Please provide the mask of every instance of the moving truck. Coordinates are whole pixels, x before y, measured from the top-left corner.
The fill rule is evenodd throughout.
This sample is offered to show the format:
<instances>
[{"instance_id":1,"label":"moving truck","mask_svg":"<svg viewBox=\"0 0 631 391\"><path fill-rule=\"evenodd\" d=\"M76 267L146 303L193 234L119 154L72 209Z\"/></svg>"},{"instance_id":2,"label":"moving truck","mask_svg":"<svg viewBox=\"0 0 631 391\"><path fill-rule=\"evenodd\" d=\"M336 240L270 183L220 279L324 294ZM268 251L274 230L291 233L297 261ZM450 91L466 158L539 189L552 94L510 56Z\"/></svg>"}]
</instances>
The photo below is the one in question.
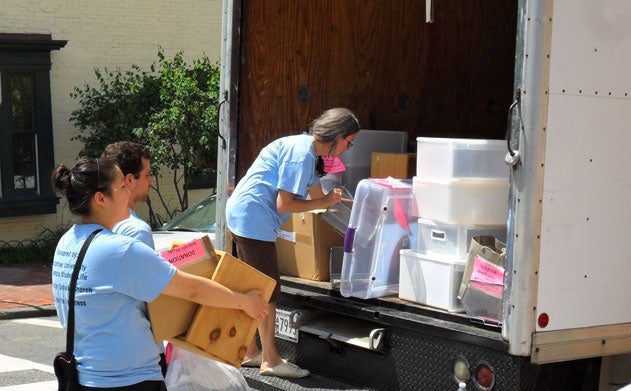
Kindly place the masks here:
<instances>
[{"instance_id":1,"label":"moving truck","mask_svg":"<svg viewBox=\"0 0 631 391\"><path fill-rule=\"evenodd\" d=\"M228 195L263 146L275 138L300 132L324 109L341 106L353 109L364 129L407 131L411 142L420 137L506 140L506 163L510 170L502 326L474 323L466 314L443 311L392 297L365 299L344 297L329 283L284 275L277 344L283 356L312 371L310 378L293 381L263 377L242 368L256 389L367 389L456 390L460 381L469 390L614 390L631 383L631 163L626 155L631 149L631 5L628 1L557 0L481 1L433 0L224 0L218 181L218 211L223 211ZM225 249L227 242L224 213L218 213L216 248Z\"/></svg>"}]
</instances>

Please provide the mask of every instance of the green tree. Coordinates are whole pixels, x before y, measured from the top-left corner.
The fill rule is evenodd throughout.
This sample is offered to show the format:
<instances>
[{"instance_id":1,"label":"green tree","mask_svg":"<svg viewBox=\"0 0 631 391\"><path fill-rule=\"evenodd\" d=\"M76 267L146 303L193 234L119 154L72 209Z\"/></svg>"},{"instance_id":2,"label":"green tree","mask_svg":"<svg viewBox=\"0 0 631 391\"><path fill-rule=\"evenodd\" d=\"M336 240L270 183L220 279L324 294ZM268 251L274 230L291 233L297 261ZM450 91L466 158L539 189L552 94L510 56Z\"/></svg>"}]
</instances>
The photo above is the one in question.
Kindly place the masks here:
<instances>
[{"instance_id":1,"label":"green tree","mask_svg":"<svg viewBox=\"0 0 631 391\"><path fill-rule=\"evenodd\" d=\"M76 86L70 96L79 101L79 108L71 113L70 121L79 129L79 134L72 139L84 143L79 156L99 156L107 144L115 141L128 140L142 143L152 151L155 180L154 189L169 218L188 207L188 190L192 179L211 175L216 169L216 154L218 131L219 81L219 67L211 62L205 55L193 61L192 65L186 64L181 51L169 59L160 48L158 55L158 61L152 64L149 71L143 71L138 65L132 65L130 70L124 72L95 69L98 86L92 87L86 84L82 90ZM160 176L157 170L162 167L170 168L172 181L178 197L179 207L171 211L160 191ZM149 202L150 222L153 227L159 226L164 219L156 213Z\"/></svg>"}]
</instances>

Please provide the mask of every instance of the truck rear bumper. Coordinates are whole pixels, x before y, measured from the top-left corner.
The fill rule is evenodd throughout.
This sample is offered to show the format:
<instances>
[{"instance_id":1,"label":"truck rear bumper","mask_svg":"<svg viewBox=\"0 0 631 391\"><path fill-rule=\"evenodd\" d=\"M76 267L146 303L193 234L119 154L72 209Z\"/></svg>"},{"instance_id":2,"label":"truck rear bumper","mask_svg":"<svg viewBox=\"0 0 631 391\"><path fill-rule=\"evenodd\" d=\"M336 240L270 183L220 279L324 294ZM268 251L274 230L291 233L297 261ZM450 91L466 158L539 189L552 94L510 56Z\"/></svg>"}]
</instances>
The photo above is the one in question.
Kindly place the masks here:
<instances>
[{"instance_id":1,"label":"truck rear bumper","mask_svg":"<svg viewBox=\"0 0 631 391\"><path fill-rule=\"evenodd\" d=\"M326 333L309 331L308 327L300 327L298 343L277 339L277 347L283 357L324 377L372 389L425 390L443 390L457 387L452 368L454 360L463 356L473 369L480 361L492 365L497 375L495 389L508 389L533 390L540 366L531 364L528 357L516 357L508 354L506 342L502 340L499 330L471 323L466 316L416 305L394 298L383 298L367 300L341 297L338 292L330 288L330 284L304 280L284 276L281 301L277 308L289 311L309 309L340 322L361 322L369 329L384 329L382 349L371 349L352 344L342 343L337 339L323 337Z\"/></svg>"}]
</instances>

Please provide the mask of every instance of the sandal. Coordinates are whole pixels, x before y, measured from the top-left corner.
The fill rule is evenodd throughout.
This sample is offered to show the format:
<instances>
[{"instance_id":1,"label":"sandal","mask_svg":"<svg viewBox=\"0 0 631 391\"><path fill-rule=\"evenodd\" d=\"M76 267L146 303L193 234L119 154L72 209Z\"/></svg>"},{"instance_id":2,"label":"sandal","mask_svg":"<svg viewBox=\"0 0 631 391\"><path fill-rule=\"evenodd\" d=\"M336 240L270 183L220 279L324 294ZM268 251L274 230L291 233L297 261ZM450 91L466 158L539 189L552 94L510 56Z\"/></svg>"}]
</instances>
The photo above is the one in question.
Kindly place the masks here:
<instances>
[{"instance_id":1,"label":"sandal","mask_svg":"<svg viewBox=\"0 0 631 391\"><path fill-rule=\"evenodd\" d=\"M243 361L241 365L243 367L260 367L262 362L262 354L260 351L258 354L250 358Z\"/></svg>"},{"instance_id":2,"label":"sandal","mask_svg":"<svg viewBox=\"0 0 631 391\"><path fill-rule=\"evenodd\" d=\"M274 376L284 378L300 378L308 376L310 373L307 369L302 369L296 365L287 361L283 359L282 362L274 367L270 368L260 371L260 375L265 376Z\"/></svg>"}]
</instances>

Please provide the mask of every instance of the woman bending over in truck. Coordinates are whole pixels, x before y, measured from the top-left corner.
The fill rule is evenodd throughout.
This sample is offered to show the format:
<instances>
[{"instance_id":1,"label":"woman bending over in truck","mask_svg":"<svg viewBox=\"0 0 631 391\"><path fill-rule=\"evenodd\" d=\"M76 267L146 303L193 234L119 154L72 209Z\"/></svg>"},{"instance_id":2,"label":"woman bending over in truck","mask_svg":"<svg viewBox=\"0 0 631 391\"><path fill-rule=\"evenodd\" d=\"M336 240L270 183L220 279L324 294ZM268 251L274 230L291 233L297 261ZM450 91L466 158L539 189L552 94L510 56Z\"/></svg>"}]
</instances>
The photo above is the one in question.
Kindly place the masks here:
<instances>
[{"instance_id":1,"label":"woman bending over in truck","mask_svg":"<svg viewBox=\"0 0 631 391\"><path fill-rule=\"evenodd\" d=\"M51 182L54 189L66 198L71 212L82 220L70 228L58 242L53 260L52 279L55 306L63 327L67 330L68 312L68 285L77 256L86 239L97 229L101 229L87 249L76 286L75 308L74 349L80 383L85 390L132 390L143 391L166 390L159 362L159 351L152 334L149 321L145 315L143 303L152 301L161 294L172 296L210 306L241 309L258 321L265 319L270 307L261 297L262 290L254 290L244 294L233 291L211 280L179 271L142 242L129 237L115 234L111 231L115 224L129 217L128 200L130 193L122 173L113 160L85 158L78 161L72 169L60 164L52 173Z\"/></svg>"},{"instance_id":2,"label":"woman bending over in truck","mask_svg":"<svg viewBox=\"0 0 631 391\"><path fill-rule=\"evenodd\" d=\"M324 195L318 179L325 174L321 156L326 155L337 157L350 148L359 130L359 123L354 113L345 108L334 108L325 111L309 125L309 134L304 134L282 137L265 146L245 175L238 183L227 202L226 212L228 228L236 245L237 257L278 281L270 301L272 305L269 314L259 325L258 329L262 347L260 352L255 340L250 343L243 366L259 367L262 375L297 378L309 375L309 371L281 359L275 345L275 304L280 296L280 277L275 244L278 230L291 214L326 208L341 201L342 189L336 188Z\"/></svg>"}]
</instances>

